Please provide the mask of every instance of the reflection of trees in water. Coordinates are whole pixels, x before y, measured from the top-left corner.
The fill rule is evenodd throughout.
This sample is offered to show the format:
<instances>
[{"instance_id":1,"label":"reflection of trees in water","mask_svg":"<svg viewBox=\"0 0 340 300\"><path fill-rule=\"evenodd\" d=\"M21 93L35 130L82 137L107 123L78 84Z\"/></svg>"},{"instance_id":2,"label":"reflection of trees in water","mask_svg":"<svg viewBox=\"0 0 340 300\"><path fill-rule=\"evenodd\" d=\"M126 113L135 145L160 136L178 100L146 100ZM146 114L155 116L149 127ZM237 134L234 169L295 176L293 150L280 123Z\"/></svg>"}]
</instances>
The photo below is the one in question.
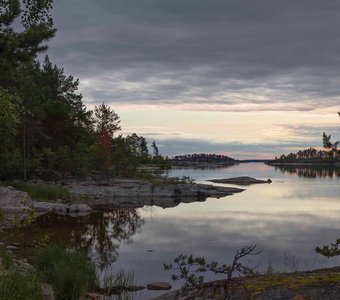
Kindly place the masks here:
<instances>
[{"instance_id":1,"label":"reflection of trees in water","mask_svg":"<svg viewBox=\"0 0 340 300\"><path fill-rule=\"evenodd\" d=\"M331 166L297 166L282 165L278 166L274 166L276 171L278 170L284 173L288 173L292 175L296 175L300 177L314 178L321 177L327 177L331 178L336 177L340 177L340 169L339 167Z\"/></svg>"},{"instance_id":2,"label":"reflection of trees in water","mask_svg":"<svg viewBox=\"0 0 340 300\"><path fill-rule=\"evenodd\" d=\"M83 217L79 217L61 216L52 214L39 217L33 226L25 234L28 239L33 239L42 234L46 234L50 235L52 243L87 252L92 259L98 263L101 268L115 261L119 254L119 250L121 242L128 243L132 243L132 236L141 231L144 221L140 216L136 209L119 209L106 213L98 213Z\"/></svg>"}]
</instances>

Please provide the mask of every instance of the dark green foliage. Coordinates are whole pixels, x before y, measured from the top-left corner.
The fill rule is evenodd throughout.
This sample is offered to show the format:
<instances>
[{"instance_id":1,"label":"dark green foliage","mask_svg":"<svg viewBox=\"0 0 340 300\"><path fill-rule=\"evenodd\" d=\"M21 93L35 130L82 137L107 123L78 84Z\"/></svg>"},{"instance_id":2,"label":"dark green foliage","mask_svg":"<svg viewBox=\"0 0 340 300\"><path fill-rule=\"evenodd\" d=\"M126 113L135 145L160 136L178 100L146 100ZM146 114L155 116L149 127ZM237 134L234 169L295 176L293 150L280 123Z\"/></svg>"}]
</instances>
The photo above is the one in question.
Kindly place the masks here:
<instances>
[{"instance_id":1,"label":"dark green foliage","mask_svg":"<svg viewBox=\"0 0 340 300\"><path fill-rule=\"evenodd\" d=\"M61 299L78 300L80 296L84 294L96 285L96 274L94 266L86 256L78 252L74 252L59 248L47 248L42 250L36 259L36 266L40 275L52 285L57 296L57 299Z\"/></svg>"},{"instance_id":2,"label":"dark green foliage","mask_svg":"<svg viewBox=\"0 0 340 300\"><path fill-rule=\"evenodd\" d=\"M119 117L114 110L113 110L108 106L103 103L97 107L95 107L94 113L95 117L95 129L98 134L103 134L101 133L106 132L108 134L110 138L113 138L114 133L120 130L121 129L120 125L120 121Z\"/></svg>"},{"instance_id":3,"label":"dark green foliage","mask_svg":"<svg viewBox=\"0 0 340 300\"><path fill-rule=\"evenodd\" d=\"M206 154L202 153L200 154L189 154L176 156L171 159L171 163L179 163L183 164L188 163L212 163L227 164L231 164L236 163L235 159L232 158L225 155L211 154Z\"/></svg>"},{"instance_id":4,"label":"dark green foliage","mask_svg":"<svg viewBox=\"0 0 340 300\"><path fill-rule=\"evenodd\" d=\"M240 260L246 256L259 254L261 252L255 252L256 245L249 245L237 251L233 260L230 265L225 264L221 265L218 263L213 261L208 263L204 257L197 257L184 255L180 255L176 258L174 260L175 265L169 264L164 264L164 270L175 270L179 273L172 275L173 280L184 280L184 284L182 288L183 292L186 293L192 288L203 289L207 286L203 275L196 275L198 274L202 274L206 272L211 272L215 274L224 274L225 283L223 287L225 295L225 299L228 299L231 281L236 272L239 276L245 276L254 275L255 268L252 268L244 265Z\"/></svg>"},{"instance_id":5,"label":"dark green foliage","mask_svg":"<svg viewBox=\"0 0 340 300\"><path fill-rule=\"evenodd\" d=\"M287 163L291 162L300 163L309 163L330 164L334 163L338 158L339 154L336 148L331 150L332 151L318 150L314 148L309 148L307 149L301 150L295 153L290 153L286 155L284 154L280 156L281 157L275 159L276 162L283 162Z\"/></svg>"},{"instance_id":6,"label":"dark green foliage","mask_svg":"<svg viewBox=\"0 0 340 300\"><path fill-rule=\"evenodd\" d=\"M323 133L323 147L326 148L330 148L328 149L332 148L331 137L331 135L326 135L324 131Z\"/></svg>"},{"instance_id":7,"label":"dark green foliage","mask_svg":"<svg viewBox=\"0 0 340 300\"><path fill-rule=\"evenodd\" d=\"M316 150L315 148L311 148L303 150L301 150L296 153L291 153L287 155L284 154L280 156L280 158L275 157L275 162L290 163L303 163L326 164L333 164L340 161L340 150L338 149L339 141L332 143L331 139L331 135L327 135L324 131L322 137L323 147L327 150Z\"/></svg>"},{"instance_id":8,"label":"dark green foliage","mask_svg":"<svg viewBox=\"0 0 340 300\"><path fill-rule=\"evenodd\" d=\"M331 243L330 245L323 246L322 248L318 247L315 248L316 252L329 258L332 257L340 255L340 239L337 239L335 243Z\"/></svg>"},{"instance_id":9,"label":"dark green foliage","mask_svg":"<svg viewBox=\"0 0 340 300\"><path fill-rule=\"evenodd\" d=\"M53 26L53 20L51 16L52 0L0 0L0 135L1 139L0 150L0 179L9 179L20 178L24 180L36 177L51 180L72 176L85 176L93 170L98 170L120 176L130 176L135 174L139 164L151 162L147 142L144 137L133 134L125 138L121 137L115 138L114 134L121 129L119 117L113 109L103 103L91 111L87 110L78 91L79 81L72 76L66 75L63 68L58 67L51 62L47 55L41 64L36 57L47 50L46 42L53 37L56 31ZM162 159L157 150L157 162L161 163Z\"/></svg>"},{"instance_id":10,"label":"dark green foliage","mask_svg":"<svg viewBox=\"0 0 340 300\"><path fill-rule=\"evenodd\" d=\"M40 280L39 280L37 275L32 271L28 272L14 269L0 275L0 300L28 300L26 299L34 300L43 300Z\"/></svg>"},{"instance_id":11,"label":"dark green foliage","mask_svg":"<svg viewBox=\"0 0 340 300\"><path fill-rule=\"evenodd\" d=\"M135 175L139 164L138 159L135 154L135 153L131 147L131 145L126 139L120 136L113 140L111 156L112 157L113 169L114 175L121 177L127 177Z\"/></svg>"},{"instance_id":12,"label":"dark green foliage","mask_svg":"<svg viewBox=\"0 0 340 300\"><path fill-rule=\"evenodd\" d=\"M127 142L130 148L131 152L132 155L141 162L147 162L150 158L150 156L148 150L147 143L144 137L143 136L139 136L135 133L131 134L133 135L128 135L126 138L126 142Z\"/></svg>"},{"instance_id":13,"label":"dark green foliage","mask_svg":"<svg viewBox=\"0 0 340 300\"><path fill-rule=\"evenodd\" d=\"M20 159L21 155L16 147L16 141L15 136L19 129L19 117L18 111L19 105L19 101L18 97L11 95L7 90L0 88L0 135L1 139L0 148L0 178L15 176L17 170L22 166L17 164Z\"/></svg>"},{"instance_id":14,"label":"dark green foliage","mask_svg":"<svg viewBox=\"0 0 340 300\"><path fill-rule=\"evenodd\" d=\"M53 23L50 14L50 10L52 7L52 0L41 1L35 0L26 0L20 3L20 0L2 0L0 3L0 86L12 90L16 90L16 85L21 76L21 70L26 64L30 64L39 53L46 51L47 47L44 43L54 36L56 30L53 27ZM24 28L22 32L16 32L13 25L16 21L20 21Z\"/></svg>"},{"instance_id":15,"label":"dark green foliage","mask_svg":"<svg viewBox=\"0 0 340 300\"><path fill-rule=\"evenodd\" d=\"M0 255L1 257L1 264L6 270L11 269L9 268L13 266L13 254L10 252L6 250L2 250Z\"/></svg>"},{"instance_id":16,"label":"dark green foliage","mask_svg":"<svg viewBox=\"0 0 340 300\"><path fill-rule=\"evenodd\" d=\"M26 192L29 194L32 199L37 200L47 200L68 199L70 198L70 194L68 190L66 188L53 185L54 186L43 184L30 184L22 182L14 181L12 182L6 182L6 185L9 185L14 187L15 189Z\"/></svg>"},{"instance_id":17,"label":"dark green foliage","mask_svg":"<svg viewBox=\"0 0 340 300\"><path fill-rule=\"evenodd\" d=\"M159 156L159 151L155 141L153 141L151 146L153 150L153 157L156 158Z\"/></svg>"}]
</instances>

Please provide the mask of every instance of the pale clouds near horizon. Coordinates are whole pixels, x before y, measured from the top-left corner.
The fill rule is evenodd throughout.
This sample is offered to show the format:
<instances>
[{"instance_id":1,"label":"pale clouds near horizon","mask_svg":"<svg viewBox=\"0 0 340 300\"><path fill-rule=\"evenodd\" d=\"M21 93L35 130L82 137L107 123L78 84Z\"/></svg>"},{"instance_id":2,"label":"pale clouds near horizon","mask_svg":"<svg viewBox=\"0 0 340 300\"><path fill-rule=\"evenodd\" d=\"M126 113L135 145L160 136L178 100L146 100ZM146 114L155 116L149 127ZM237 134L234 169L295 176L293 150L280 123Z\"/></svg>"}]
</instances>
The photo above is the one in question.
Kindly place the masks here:
<instances>
[{"instance_id":1,"label":"pale clouds near horizon","mask_svg":"<svg viewBox=\"0 0 340 300\"><path fill-rule=\"evenodd\" d=\"M271 156L300 147L321 146L321 133L327 129L338 139L340 134L336 127L340 120L335 116L340 107L340 1L299 0L258 0L254 1L238 0L223 1L219 0L96 0L56 0L54 12L55 25L59 29L56 38L51 41L49 53L53 61L64 67L67 72L79 78L85 102L90 108L101 101L112 105L121 117L125 132L135 131L152 139L160 140L163 145L162 151L172 155L182 152L223 152L248 157L251 148L256 157ZM283 149L276 148L282 142Z\"/></svg>"}]
</instances>

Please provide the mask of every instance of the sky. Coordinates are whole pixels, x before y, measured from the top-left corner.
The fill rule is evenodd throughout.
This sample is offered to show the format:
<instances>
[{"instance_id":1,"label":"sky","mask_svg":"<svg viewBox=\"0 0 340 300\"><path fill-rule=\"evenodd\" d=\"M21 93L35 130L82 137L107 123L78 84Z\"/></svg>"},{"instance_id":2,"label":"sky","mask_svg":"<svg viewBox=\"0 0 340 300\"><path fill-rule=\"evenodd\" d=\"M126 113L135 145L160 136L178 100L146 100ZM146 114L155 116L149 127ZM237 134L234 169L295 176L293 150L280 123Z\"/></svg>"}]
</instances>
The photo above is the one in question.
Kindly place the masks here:
<instances>
[{"instance_id":1,"label":"sky","mask_svg":"<svg viewBox=\"0 0 340 300\"><path fill-rule=\"evenodd\" d=\"M338 112L340 108L340 1L328 0L150 0L55 0L53 14L55 25L58 30L56 37L50 41L48 53L52 61L80 80L80 91L84 97L84 102L90 109L103 102L111 106L121 118L122 134L136 133L156 142L164 156L190 153L220 153L239 159L268 158L310 147L321 147L322 142L321 135L324 130L338 140L340 136Z\"/></svg>"}]
</instances>

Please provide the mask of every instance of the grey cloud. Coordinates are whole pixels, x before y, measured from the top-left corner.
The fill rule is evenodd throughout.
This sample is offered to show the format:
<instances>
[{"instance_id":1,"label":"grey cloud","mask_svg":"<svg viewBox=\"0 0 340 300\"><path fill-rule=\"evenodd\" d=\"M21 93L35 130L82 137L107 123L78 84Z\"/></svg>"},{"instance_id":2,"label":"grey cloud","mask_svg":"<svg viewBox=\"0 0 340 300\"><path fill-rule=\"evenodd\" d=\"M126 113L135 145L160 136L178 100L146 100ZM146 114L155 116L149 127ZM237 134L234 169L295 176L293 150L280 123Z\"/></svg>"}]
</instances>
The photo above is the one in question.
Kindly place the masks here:
<instances>
[{"instance_id":1,"label":"grey cloud","mask_svg":"<svg viewBox=\"0 0 340 300\"><path fill-rule=\"evenodd\" d=\"M141 103L218 103L226 104L251 103L259 105L258 110L308 110L339 105L340 83L340 38L338 34L340 2L309 0L294 1L262 0L251 2L243 0L220 1L192 0L136 0L132 1L112 0L76 0L70 1L60 0L55 2L55 23L59 30L57 36L51 43L50 53L54 60L64 66L67 71L80 77L84 94L90 101L101 101ZM286 109L283 103L291 103Z\"/></svg>"},{"instance_id":2,"label":"grey cloud","mask_svg":"<svg viewBox=\"0 0 340 300\"><path fill-rule=\"evenodd\" d=\"M304 136L309 138L310 139L320 142L321 138L323 132L326 132L327 134L331 134L334 139L339 138L339 126L330 126L310 125L283 125L282 127L285 129L289 129L293 130L296 135Z\"/></svg>"},{"instance_id":3,"label":"grey cloud","mask_svg":"<svg viewBox=\"0 0 340 300\"><path fill-rule=\"evenodd\" d=\"M295 152L299 149L305 149L311 147L317 148L322 147L322 133L325 132L332 135L334 141L339 140L339 127L331 125L326 126L320 125L301 125L281 124L277 126L284 131L289 129L296 138L290 141L274 140L264 140L260 143L234 142L230 142L220 143L202 139L168 138L166 138L159 134L147 133L142 133L149 141L156 140L157 143L162 154L171 156L179 154L202 153L226 153L232 157L237 158L252 158L258 155L265 155L268 160L285 153Z\"/></svg>"}]
</instances>

